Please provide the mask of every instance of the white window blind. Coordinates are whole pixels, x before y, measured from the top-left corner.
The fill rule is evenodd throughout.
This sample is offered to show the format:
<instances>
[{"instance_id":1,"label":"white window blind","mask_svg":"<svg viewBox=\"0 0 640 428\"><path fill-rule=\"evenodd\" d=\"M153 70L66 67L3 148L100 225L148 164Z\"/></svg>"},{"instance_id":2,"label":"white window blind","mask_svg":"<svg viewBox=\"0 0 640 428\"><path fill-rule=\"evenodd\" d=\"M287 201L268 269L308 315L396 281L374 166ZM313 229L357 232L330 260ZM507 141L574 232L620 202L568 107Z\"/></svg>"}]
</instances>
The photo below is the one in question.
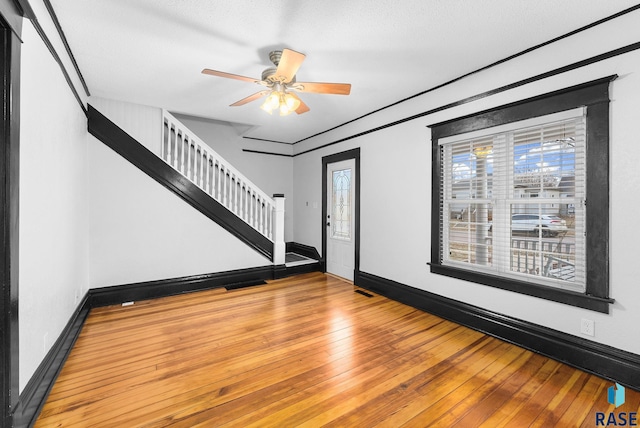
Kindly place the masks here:
<instances>
[{"instance_id":1,"label":"white window blind","mask_svg":"<svg viewBox=\"0 0 640 428\"><path fill-rule=\"evenodd\" d=\"M442 184L440 191L442 264L511 277L524 281L579 291L585 291L585 197L586 193L585 120L582 108L569 111L460 136L450 137L438 142L441 146Z\"/></svg>"}]
</instances>

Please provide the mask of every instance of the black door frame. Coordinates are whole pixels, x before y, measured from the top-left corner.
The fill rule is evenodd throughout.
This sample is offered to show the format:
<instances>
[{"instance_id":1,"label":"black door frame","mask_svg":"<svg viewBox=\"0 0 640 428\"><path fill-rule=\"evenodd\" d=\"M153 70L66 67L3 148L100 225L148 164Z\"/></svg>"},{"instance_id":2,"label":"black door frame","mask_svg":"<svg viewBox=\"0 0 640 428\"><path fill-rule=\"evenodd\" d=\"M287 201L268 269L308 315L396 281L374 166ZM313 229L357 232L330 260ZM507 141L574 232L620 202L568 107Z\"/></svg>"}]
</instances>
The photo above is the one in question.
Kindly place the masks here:
<instances>
[{"instance_id":1,"label":"black door frame","mask_svg":"<svg viewBox=\"0 0 640 428\"><path fill-rule=\"evenodd\" d=\"M355 191L354 248L354 284L357 277L357 272L359 272L360 250L360 185L361 181L360 176L360 147L322 157L322 215L321 219L322 241L322 270L326 273L327 257L327 232L326 228L327 210L327 164L353 159L355 160L355 176L356 180Z\"/></svg>"}]
</instances>

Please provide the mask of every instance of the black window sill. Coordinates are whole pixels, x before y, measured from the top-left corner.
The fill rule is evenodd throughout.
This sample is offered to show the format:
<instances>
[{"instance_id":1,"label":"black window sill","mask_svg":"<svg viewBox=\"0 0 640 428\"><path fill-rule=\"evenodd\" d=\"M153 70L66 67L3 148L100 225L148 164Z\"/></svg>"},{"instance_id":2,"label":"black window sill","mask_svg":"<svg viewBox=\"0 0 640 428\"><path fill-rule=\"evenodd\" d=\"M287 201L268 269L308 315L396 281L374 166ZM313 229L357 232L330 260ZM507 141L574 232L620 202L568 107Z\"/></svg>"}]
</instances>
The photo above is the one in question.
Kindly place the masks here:
<instances>
[{"instance_id":1,"label":"black window sill","mask_svg":"<svg viewBox=\"0 0 640 428\"><path fill-rule=\"evenodd\" d=\"M552 301L582 308L594 311L608 314L610 305L614 303L614 299L597 297L582 293L526 282L500 276L481 273L478 272L431 263L429 263L432 273L490 286Z\"/></svg>"}]
</instances>

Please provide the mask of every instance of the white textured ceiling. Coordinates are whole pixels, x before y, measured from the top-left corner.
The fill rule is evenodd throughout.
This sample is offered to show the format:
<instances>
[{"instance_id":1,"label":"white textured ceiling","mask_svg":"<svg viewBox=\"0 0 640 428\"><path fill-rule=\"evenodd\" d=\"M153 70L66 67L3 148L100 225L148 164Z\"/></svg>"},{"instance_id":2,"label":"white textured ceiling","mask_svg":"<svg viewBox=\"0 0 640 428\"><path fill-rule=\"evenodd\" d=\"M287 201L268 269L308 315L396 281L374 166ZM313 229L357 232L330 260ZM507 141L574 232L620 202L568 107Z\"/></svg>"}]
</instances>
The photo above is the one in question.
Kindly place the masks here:
<instances>
[{"instance_id":1,"label":"white textured ceiling","mask_svg":"<svg viewBox=\"0 0 640 428\"><path fill-rule=\"evenodd\" d=\"M254 138L293 142L340 124L613 14L633 5L634 1L614 0L315 0L52 0L52 4L90 91L90 95L165 108L175 112L254 126L244 134ZM259 109L260 100L237 108L228 105L261 89L255 84L203 75L200 70L208 68L259 78L263 69L270 65L267 52L286 47L308 55L297 75L299 81L343 82L352 84L351 96L305 94L301 97L311 109L308 113L283 117L269 115Z\"/></svg>"}]
</instances>

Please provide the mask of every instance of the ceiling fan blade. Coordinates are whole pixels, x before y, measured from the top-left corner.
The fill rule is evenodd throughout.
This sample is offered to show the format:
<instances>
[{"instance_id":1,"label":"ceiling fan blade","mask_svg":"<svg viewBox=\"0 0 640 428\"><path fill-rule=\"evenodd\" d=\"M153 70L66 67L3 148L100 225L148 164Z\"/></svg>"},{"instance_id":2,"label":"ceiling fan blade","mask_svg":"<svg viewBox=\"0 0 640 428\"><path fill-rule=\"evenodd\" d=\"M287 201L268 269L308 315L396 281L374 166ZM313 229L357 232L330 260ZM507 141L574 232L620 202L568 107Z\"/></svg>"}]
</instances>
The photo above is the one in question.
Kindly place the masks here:
<instances>
[{"instance_id":1,"label":"ceiling fan blade","mask_svg":"<svg viewBox=\"0 0 640 428\"><path fill-rule=\"evenodd\" d=\"M265 90L253 94L234 103L229 106L240 106L248 103L260 98L261 97L268 94L270 92L269 90Z\"/></svg>"},{"instance_id":2,"label":"ceiling fan blade","mask_svg":"<svg viewBox=\"0 0 640 428\"><path fill-rule=\"evenodd\" d=\"M308 92L326 94L350 95L351 84L341 83L332 83L310 82L295 82L295 88L301 92Z\"/></svg>"},{"instance_id":3,"label":"ceiling fan blade","mask_svg":"<svg viewBox=\"0 0 640 428\"><path fill-rule=\"evenodd\" d=\"M244 76L229 73L208 69L202 69L202 74L206 74L226 78L230 78L232 79L256 83L260 82L260 80Z\"/></svg>"},{"instance_id":4,"label":"ceiling fan blade","mask_svg":"<svg viewBox=\"0 0 640 428\"><path fill-rule=\"evenodd\" d=\"M275 74L278 79L282 78L284 83L290 82L294 77L306 56L304 54L288 49L283 49L281 57L278 64L277 69Z\"/></svg>"},{"instance_id":5,"label":"ceiling fan blade","mask_svg":"<svg viewBox=\"0 0 640 428\"><path fill-rule=\"evenodd\" d=\"M297 99L300 103L298 107L295 111L298 114L302 114L308 112L310 109L296 94L289 92L293 97Z\"/></svg>"}]
</instances>

